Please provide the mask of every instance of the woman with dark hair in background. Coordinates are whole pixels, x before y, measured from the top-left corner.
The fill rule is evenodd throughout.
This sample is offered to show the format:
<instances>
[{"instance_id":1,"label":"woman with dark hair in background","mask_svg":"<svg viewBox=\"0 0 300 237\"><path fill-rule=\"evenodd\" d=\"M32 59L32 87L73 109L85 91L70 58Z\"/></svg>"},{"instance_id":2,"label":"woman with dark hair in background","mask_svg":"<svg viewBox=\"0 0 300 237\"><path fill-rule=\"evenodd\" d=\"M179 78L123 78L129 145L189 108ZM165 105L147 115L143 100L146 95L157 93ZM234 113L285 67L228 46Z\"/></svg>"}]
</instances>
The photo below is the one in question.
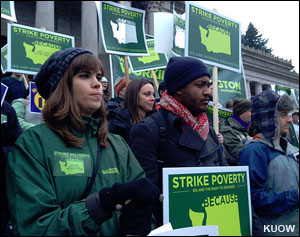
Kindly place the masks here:
<instances>
[{"instance_id":1,"label":"woman with dark hair in background","mask_svg":"<svg viewBox=\"0 0 300 237\"><path fill-rule=\"evenodd\" d=\"M154 87L152 82L146 79L136 79L131 81L127 87L124 98L123 108L118 110L113 118L109 120L109 131L116 134L121 135L127 142L128 140L130 131L133 126L144 119L148 113L152 112L155 107L155 96Z\"/></svg>"}]
</instances>

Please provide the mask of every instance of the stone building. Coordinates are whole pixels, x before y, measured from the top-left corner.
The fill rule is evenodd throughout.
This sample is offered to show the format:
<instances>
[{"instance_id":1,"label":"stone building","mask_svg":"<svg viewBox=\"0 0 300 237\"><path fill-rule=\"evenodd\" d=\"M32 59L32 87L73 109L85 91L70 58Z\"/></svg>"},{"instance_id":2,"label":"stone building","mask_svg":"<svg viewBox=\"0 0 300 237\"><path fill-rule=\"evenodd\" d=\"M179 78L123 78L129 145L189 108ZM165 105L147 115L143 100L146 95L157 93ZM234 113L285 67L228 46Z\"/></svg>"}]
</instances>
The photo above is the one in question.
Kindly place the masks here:
<instances>
[{"instance_id":1,"label":"stone building","mask_svg":"<svg viewBox=\"0 0 300 237\"><path fill-rule=\"evenodd\" d=\"M108 55L99 54L98 45L101 38L96 7L94 1L15 1L15 8L18 24L39 28L44 28L47 30L74 36L75 38L75 46L85 48L91 51L98 56L103 63L105 72L109 72L109 64ZM260 51L246 46L242 46L242 58L247 85L248 95L254 95L264 90L270 89L272 84L278 84L299 89L299 74L292 72L293 66L291 62ZM184 13L185 9L185 1L121 1L125 5L146 10L145 28L147 34L154 35L154 29L153 25L155 12L172 12L174 2L176 11L180 14ZM7 43L7 20L1 18L1 47Z\"/></svg>"}]
</instances>

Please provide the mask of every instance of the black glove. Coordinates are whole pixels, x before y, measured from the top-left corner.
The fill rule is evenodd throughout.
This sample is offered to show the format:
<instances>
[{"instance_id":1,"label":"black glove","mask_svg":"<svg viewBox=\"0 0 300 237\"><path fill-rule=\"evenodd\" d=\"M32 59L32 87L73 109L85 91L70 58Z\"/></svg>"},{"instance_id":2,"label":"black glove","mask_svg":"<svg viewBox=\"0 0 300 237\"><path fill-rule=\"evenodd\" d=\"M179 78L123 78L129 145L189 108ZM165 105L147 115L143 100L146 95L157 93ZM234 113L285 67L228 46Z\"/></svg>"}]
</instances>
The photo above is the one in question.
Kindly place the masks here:
<instances>
[{"instance_id":1,"label":"black glove","mask_svg":"<svg viewBox=\"0 0 300 237\"><path fill-rule=\"evenodd\" d=\"M150 206L140 204L133 201L130 202L130 203L122 207L121 212L120 218L119 219L120 235L140 235L145 236L149 234L151 230L152 211L151 210Z\"/></svg>"},{"instance_id":2,"label":"black glove","mask_svg":"<svg viewBox=\"0 0 300 237\"><path fill-rule=\"evenodd\" d=\"M153 205L159 202L160 191L152 182L149 178L142 178L136 180L124 183L116 183L110 188L104 188L100 190L99 195L102 208L108 212L111 212L115 210L117 204L124 205L125 201L129 199L136 202L145 205L149 205L147 204Z\"/></svg>"},{"instance_id":3,"label":"black glove","mask_svg":"<svg viewBox=\"0 0 300 237\"><path fill-rule=\"evenodd\" d=\"M133 201L138 204L149 205L154 205L159 202L160 191L152 182L152 181L146 178L142 178L130 182L122 183L116 183L110 188L104 188L99 191L99 193L95 193L87 197L86 204L88 210L91 216L96 222L96 223L100 224L112 217L112 212L116 209L116 205L120 203L123 207L126 200L131 199L129 200Z\"/></svg>"}]
</instances>

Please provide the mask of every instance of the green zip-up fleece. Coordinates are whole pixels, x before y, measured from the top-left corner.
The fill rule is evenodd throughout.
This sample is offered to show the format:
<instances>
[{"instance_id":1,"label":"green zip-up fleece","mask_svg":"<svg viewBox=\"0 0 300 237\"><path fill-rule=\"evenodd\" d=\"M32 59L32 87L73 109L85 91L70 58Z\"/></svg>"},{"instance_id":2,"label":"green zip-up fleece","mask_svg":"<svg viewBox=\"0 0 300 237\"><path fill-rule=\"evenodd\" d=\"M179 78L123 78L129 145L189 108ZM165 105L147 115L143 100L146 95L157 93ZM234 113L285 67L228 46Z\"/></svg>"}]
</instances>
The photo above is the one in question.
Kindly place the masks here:
<instances>
[{"instance_id":1,"label":"green zip-up fleece","mask_svg":"<svg viewBox=\"0 0 300 237\"><path fill-rule=\"evenodd\" d=\"M92 118L84 117L86 128L83 148L68 148L59 136L44 124L38 125L26 131L19 137L13 150L9 155L6 175L6 179L10 213L12 220L14 235L20 235L33 236L37 235L42 236L49 235L53 236L60 235L84 236L89 235L119 235L118 220L118 213L114 212L112 218L100 225L92 219L86 207L86 199L80 200L81 196L84 192L91 177L96 160L97 152L97 143L96 134L98 121ZM127 182L139 178L145 177L144 173L129 147L121 137L117 135L108 134L109 148L102 148L99 170L90 194L100 191L103 187L110 187L117 182Z\"/></svg>"}]
</instances>

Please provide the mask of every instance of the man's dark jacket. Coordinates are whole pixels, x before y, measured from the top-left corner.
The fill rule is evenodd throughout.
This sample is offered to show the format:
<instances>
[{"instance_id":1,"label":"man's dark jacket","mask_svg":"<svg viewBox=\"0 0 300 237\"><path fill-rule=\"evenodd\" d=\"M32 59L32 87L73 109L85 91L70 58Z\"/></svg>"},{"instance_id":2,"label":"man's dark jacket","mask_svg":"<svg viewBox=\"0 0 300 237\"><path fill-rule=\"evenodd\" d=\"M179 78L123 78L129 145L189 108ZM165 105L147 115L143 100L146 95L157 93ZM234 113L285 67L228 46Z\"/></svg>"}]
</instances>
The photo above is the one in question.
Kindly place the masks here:
<instances>
[{"instance_id":1,"label":"man's dark jacket","mask_svg":"<svg viewBox=\"0 0 300 237\"><path fill-rule=\"evenodd\" d=\"M160 110L154 114L148 117L143 121L137 124L131 129L129 137L129 145L145 172L147 177L149 178L161 189L162 180L161 180L159 167L186 167L209 166L219 166L227 164L222 155L222 151L215 132L212 127L210 127L208 136L205 142L197 133L197 132L183 122L183 120L172 113L160 108ZM155 116L159 119L165 119L165 125L168 135L168 139L166 151L167 155L164 157L163 164L157 162L161 147L160 145L160 131L158 126L152 116Z\"/></svg>"}]
</instances>

